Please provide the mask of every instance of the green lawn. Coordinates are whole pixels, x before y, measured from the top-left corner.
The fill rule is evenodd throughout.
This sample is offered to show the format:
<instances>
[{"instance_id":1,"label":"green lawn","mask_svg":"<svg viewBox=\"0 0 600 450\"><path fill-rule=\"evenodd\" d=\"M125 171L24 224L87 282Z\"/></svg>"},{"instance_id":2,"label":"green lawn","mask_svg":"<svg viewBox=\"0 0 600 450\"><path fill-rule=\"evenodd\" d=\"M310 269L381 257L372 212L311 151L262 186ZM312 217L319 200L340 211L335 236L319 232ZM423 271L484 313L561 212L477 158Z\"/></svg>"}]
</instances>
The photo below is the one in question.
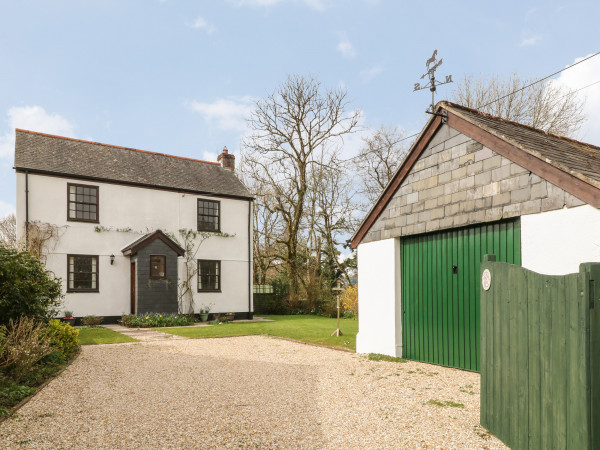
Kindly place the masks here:
<instances>
[{"instance_id":1,"label":"green lawn","mask_svg":"<svg viewBox=\"0 0 600 450\"><path fill-rule=\"evenodd\" d=\"M138 340L125 335L103 327L80 327L79 330L79 340L81 345L101 344L116 343L135 342Z\"/></svg>"},{"instance_id":2,"label":"green lawn","mask_svg":"<svg viewBox=\"0 0 600 450\"><path fill-rule=\"evenodd\" d=\"M336 328L336 319L307 315L274 315L272 316L260 316L274 320L274 322L242 323L233 323L203 327L158 328L159 331L185 337L194 338L251 335L266 335L284 337L311 343L347 348L355 350L356 346L356 336L358 329L358 320L340 320L340 328L344 335L339 337L330 335Z\"/></svg>"}]
</instances>

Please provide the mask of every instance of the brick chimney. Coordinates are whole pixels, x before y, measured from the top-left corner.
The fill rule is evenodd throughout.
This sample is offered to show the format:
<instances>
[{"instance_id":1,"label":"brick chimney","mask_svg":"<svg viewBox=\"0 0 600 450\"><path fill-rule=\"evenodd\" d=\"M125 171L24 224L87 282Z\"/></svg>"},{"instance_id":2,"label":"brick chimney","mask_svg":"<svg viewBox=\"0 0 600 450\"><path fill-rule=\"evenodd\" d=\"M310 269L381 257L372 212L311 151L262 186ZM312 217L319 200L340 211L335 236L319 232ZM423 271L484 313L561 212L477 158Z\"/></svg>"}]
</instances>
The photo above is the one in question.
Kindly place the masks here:
<instances>
[{"instance_id":1,"label":"brick chimney","mask_svg":"<svg viewBox=\"0 0 600 450\"><path fill-rule=\"evenodd\" d=\"M221 165L224 168L228 170L234 171L235 169L235 156L231 154L228 153L228 151L227 147L224 147L221 154L218 155L217 160Z\"/></svg>"}]
</instances>

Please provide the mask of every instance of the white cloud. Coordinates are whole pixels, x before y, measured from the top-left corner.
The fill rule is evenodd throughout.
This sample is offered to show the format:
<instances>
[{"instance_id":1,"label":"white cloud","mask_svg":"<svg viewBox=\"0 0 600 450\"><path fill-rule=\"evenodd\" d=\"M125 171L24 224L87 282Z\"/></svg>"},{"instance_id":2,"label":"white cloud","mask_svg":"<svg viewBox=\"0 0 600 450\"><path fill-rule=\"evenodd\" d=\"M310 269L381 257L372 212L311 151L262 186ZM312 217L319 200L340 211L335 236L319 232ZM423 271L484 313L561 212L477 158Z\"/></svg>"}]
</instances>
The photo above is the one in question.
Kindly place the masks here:
<instances>
[{"instance_id":1,"label":"white cloud","mask_svg":"<svg viewBox=\"0 0 600 450\"><path fill-rule=\"evenodd\" d=\"M340 40L337 46L337 50L341 53L343 57L350 59L354 58L356 56L356 52L353 46L349 40L345 37L340 37Z\"/></svg>"},{"instance_id":2,"label":"white cloud","mask_svg":"<svg viewBox=\"0 0 600 450\"><path fill-rule=\"evenodd\" d=\"M383 72L383 68L381 65L377 64L361 71L360 70L359 77L363 82L368 82Z\"/></svg>"},{"instance_id":3,"label":"white cloud","mask_svg":"<svg viewBox=\"0 0 600 450\"><path fill-rule=\"evenodd\" d=\"M71 122L58 114L49 114L41 106L26 106L22 107L11 107L7 112L7 121L10 130L0 137L0 158L11 158L14 152L15 138L14 129L18 128L45 133L61 135L69 137L75 137L75 127Z\"/></svg>"},{"instance_id":4,"label":"white cloud","mask_svg":"<svg viewBox=\"0 0 600 450\"><path fill-rule=\"evenodd\" d=\"M193 101L187 103L188 107L193 111L200 113L207 121L216 123L218 127L224 130L242 131L246 130L246 119L254 109L254 104L251 97L244 97L240 98L221 98L209 103Z\"/></svg>"},{"instance_id":5,"label":"white cloud","mask_svg":"<svg viewBox=\"0 0 600 450\"><path fill-rule=\"evenodd\" d=\"M208 34L212 34L215 30L215 26L211 24L208 23L203 17L199 16L198 17L191 25L191 27L196 29L200 29L204 31Z\"/></svg>"},{"instance_id":6,"label":"white cloud","mask_svg":"<svg viewBox=\"0 0 600 450\"><path fill-rule=\"evenodd\" d=\"M0 201L0 219L1 219L8 215L12 213L16 213L16 208L14 204L8 203L1 200Z\"/></svg>"},{"instance_id":7,"label":"white cloud","mask_svg":"<svg viewBox=\"0 0 600 450\"><path fill-rule=\"evenodd\" d=\"M216 162L217 160L217 156L218 156L215 152L205 151L204 151L201 158L203 161Z\"/></svg>"},{"instance_id":8,"label":"white cloud","mask_svg":"<svg viewBox=\"0 0 600 450\"><path fill-rule=\"evenodd\" d=\"M533 36L526 38L524 38L519 45L519 46L524 47L529 46L533 46L539 43L542 39L540 35L535 35L537 36Z\"/></svg>"},{"instance_id":9,"label":"white cloud","mask_svg":"<svg viewBox=\"0 0 600 450\"><path fill-rule=\"evenodd\" d=\"M600 83L591 85L600 80L598 74L600 74L600 55L588 60L561 73L559 77L551 82L565 86L570 89L575 90L585 88L578 92L580 99L585 100L584 113L586 116L586 121L575 138L594 145L600 146L600 127L597 126L600 121ZM574 63L578 62L590 55L575 59Z\"/></svg>"}]
</instances>

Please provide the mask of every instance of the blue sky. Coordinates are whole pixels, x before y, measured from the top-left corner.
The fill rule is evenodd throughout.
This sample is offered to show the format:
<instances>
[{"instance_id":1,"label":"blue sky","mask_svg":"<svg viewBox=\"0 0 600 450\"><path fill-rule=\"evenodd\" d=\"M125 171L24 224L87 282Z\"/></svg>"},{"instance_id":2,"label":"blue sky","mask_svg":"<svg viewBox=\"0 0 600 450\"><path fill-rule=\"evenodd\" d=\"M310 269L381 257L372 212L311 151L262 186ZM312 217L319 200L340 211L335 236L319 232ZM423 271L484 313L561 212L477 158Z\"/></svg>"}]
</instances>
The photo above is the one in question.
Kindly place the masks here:
<instances>
[{"instance_id":1,"label":"blue sky","mask_svg":"<svg viewBox=\"0 0 600 450\"><path fill-rule=\"evenodd\" d=\"M252 99L264 97L290 74L314 75L325 87L346 86L353 106L362 111L364 128L377 128L383 124L397 125L411 134L420 130L427 119L424 112L430 100L429 91L411 92L434 48L444 60L438 75L452 74L455 80L469 73L507 75L514 72L526 78L540 78L600 50L595 34L600 13L600 2L483 2L352 0L271 0L181 1L177 0L29 1L0 0L0 217L15 209L14 127L214 161L223 145L239 157L240 139L245 131L244 117L252 110ZM600 132L592 126L600 121L600 83L580 92L587 97L588 124L579 133L579 139L600 145ZM559 81L576 90L600 79L600 56L561 74ZM356 151L365 132L348 141L347 155ZM437 100L449 95L453 85L441 86Z\"/></svg>"}]
</instances>

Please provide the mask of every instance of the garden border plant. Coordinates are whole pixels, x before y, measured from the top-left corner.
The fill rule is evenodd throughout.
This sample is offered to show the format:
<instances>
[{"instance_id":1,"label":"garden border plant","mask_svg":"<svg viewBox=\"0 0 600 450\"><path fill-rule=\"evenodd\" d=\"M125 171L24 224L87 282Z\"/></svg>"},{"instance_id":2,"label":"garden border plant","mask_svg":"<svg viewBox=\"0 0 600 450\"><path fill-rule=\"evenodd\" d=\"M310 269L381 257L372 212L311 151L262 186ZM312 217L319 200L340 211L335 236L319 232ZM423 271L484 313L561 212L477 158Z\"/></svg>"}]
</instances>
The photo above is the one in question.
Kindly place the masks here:
<instances>
[{"instance_id":1,"label":"garden border plant","mask_svg":"<svg viewBox=\"0 0 600 450\"><path fill-rule=\"evenodd\" d=\"M22 317L17 320L11 320L7 326L0 326L0 418L11 415L14 411L25 403L36 392L64 369L69 363L73 361L79 350L78 331L68 324L55 319L44 323L29 317Z\"/></svg>"},{"instance_id":2,"label":"garden border plant","mask_svg":"<svg viewBox=\"0 0 600 450\"><path fill-rule=\"evenodd\" d=\"M122 325L131 328L147 328L162 327L185 326L192 325L197 322L196 318L192 315L180 314L158 313L136 314L123 315L121 318Z\"/></svg>"}]
</instances>

